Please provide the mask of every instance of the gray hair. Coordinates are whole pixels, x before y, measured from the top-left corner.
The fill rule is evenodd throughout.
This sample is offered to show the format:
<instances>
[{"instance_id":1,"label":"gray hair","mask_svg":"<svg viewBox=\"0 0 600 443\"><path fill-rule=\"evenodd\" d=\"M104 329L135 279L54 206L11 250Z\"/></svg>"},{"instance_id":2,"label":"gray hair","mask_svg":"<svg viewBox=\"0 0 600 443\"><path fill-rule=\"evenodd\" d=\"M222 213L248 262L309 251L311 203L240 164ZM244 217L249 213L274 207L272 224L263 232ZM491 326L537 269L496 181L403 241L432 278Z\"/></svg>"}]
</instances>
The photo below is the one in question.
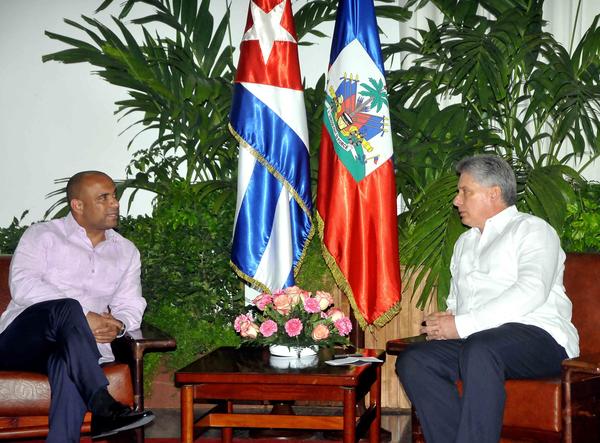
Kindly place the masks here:
<instances>
[{"instance_id":1,"label":"gray hair","mask_svg":"<svg viewBox=\"0 0 600 443\"><path fill-rule=\"evenodd\" d=\"M476 156L467 157L458 162L455 169L458 174L467 173L471 175L475 181L481 185L486 187L497 186L500 188L503 201L508 206L516 204L517 197L516 186L516 178L514 172L509 164L505 160L498 156L492 155L474 155Z\"/></svg>"}]
</instances>

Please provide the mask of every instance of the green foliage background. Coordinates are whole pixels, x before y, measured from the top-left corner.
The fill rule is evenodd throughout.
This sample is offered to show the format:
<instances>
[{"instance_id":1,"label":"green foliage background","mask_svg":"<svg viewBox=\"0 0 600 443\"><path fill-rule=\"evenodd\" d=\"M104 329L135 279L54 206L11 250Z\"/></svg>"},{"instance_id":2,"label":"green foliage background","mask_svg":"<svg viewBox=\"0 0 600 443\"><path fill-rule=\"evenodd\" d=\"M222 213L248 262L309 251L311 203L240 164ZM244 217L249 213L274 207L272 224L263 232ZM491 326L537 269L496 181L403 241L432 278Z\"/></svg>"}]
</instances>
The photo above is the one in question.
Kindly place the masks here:
<instances>
[{"instance_id":1,"label":"green foliage background","mask_svg":"<svg viewBox=\"0 0 600 443\"><path fill-rule=\"evenodd\" d=\"M173 188L173 195L163 196L157 199L152 217L126 217L120 224L119 231L135 243L141 252L143 293L148 302L145 320L177 338L177 351L163 355L149 354L146 371L152 372L161 357L166 366L173 369L185 366L194 355L201 354L219 346L240 344L231 326L232 319L244 307L239 282L229 267L230 247L229 240L231 236L234 210L233 203L228 201L223 205L216 204L217 193L200 203L192 189L181 184Z\"/></svg>"}]
</instances>

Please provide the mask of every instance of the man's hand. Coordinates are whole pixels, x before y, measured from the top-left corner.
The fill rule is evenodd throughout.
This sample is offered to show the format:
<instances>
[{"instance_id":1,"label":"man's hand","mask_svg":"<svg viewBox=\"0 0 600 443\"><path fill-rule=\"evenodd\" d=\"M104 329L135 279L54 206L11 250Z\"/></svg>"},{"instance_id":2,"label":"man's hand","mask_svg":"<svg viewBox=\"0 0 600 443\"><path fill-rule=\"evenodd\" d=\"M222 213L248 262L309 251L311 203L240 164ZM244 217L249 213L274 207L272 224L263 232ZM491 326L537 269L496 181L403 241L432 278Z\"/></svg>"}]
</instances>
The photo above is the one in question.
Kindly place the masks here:
<instances>
[{"instance_id":1,"label":"man's hand","mask_svg":"<svg viewBox=\"0 0 600 443\"><path fill-rule=\"evenodd\" d=\"M97 342L100 343L110 343L115 339L122 327L122 322L116 319L109 313L104 313L100 314L89 311L86 317L89 325Z\"/></svg>"},{"instance_id":2,"label":"man's hand","mask_svg":"<svg viewBox=\"0 0 600 443\"><path fill-rule=\"evenodd\" d=\"M421 328L419 332L427 334L427 340L436 340L455 339L460 338L456 328L454 316L451 312L436 312L429 315L425 318L424 324Z\"/></svg>"}]
</instances>

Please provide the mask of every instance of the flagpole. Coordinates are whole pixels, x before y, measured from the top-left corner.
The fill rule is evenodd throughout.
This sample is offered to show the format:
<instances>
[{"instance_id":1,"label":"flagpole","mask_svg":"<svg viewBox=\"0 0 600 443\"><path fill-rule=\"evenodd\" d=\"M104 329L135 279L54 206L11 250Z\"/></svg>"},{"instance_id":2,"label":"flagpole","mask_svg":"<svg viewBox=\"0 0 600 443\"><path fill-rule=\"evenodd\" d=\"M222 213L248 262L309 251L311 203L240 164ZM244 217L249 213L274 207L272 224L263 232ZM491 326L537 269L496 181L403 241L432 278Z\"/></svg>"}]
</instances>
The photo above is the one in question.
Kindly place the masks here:
<instances>
[{"instance_id":1,"label":"flagpole","mask_svg":"<svg viewBox=\"0 0 600 443\"><path fill-rule=\"evenodd\" d=\"M365 348L365 336L364 332L361 328L356 318L352 309L350 309L350 318L352 325L352 330L350 334L350 340L353 346L357 348Z\"/></svg>"}]
</instances>

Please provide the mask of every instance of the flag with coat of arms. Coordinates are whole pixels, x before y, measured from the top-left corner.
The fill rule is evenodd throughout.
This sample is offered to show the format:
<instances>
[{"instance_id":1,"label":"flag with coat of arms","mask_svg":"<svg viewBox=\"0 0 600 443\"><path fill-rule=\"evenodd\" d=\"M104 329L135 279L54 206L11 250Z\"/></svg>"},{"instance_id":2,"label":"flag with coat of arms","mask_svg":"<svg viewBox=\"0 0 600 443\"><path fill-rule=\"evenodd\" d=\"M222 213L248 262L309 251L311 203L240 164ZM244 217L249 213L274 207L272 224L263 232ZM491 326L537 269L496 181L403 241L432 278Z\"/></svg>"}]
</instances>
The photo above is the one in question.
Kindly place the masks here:
<instances>
[{"instance_id":1,"label":"flag with coat of arms","mask_svg":"<svg viewBox=\"0 0 600 443\"><path fill-rule=\"evenodd\" d=\"M307 125L295 30L290 0L251 0L241 45L230 119L230 129L239 142L238 190L231 261L236 273L253 287L262 291L271 291L294 285L295 276L313 232L311 213L312 209Z\"/></svg>"},{"instance_id":2,"label":"flag with coat of arms","mask_svg":"<svg viewBox=\"0 0 600 443\"><path fill-rule=\"evenodd\" d=\"M325 258L338 284L347 295L358 322L363 327L373 324L381 327L400 310L401 286L398 247L395 179L392 157L393 150L383 63L373 0L340 0L338 7L329 63L321 140L317 200L317 221Z\"/></svg>"}]
</instances>

